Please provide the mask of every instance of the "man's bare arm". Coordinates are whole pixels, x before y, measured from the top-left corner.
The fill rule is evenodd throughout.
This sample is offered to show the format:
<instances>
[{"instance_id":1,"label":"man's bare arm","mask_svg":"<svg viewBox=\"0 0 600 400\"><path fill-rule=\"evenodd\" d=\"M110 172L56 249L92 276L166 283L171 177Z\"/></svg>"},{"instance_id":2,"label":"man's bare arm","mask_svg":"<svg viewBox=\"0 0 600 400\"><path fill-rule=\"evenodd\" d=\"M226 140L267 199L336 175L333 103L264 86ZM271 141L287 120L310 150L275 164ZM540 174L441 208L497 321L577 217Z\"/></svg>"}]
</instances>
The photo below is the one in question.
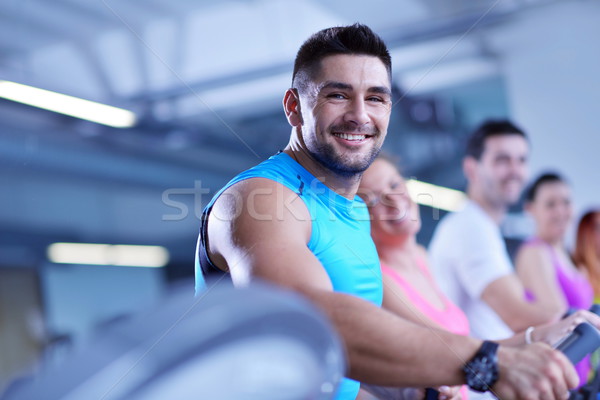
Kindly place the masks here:
<instances>
[{"instance_id":1,"label":"man's bare arm","mask_svg":"<svg viewBox=\"0 0 600 400\"><path fill-rule=\"evenodd\" d=\"M479 340L422 327L400 318L368 302L353 296L334 292L327 274L318 260L307 247L311 229L310 216L304 204L293 192L270 180L255 178L237 184L224 193L216 203L210 216L208 228L210 258L222 268L229 269L235 284L244 284L257 277L287 287L304 295L317 305L331 320L345 343L349 361L349 377L372 384L387 386L431 386L464 384L462 365L473 356L481 344ZM567 389L567 382L573 386L576 382L576 375L564 357L544 345L534 345L529 351L501 348L498 353L501 377L496 386L503 398L520 398L541 393L548 398L561 398Z\"/></svg>"}]
</instances>

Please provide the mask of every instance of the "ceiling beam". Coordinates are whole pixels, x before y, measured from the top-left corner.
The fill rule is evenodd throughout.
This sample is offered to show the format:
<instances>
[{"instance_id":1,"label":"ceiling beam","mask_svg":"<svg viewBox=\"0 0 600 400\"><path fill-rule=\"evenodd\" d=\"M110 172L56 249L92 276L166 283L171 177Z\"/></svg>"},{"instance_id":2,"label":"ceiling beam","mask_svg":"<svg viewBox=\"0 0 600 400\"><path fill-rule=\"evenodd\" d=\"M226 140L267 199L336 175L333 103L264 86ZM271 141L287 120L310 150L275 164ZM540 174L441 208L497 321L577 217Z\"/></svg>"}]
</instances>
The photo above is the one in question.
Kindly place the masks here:
<instances>
[{"instance_id":1,"label":"ceiling beam","mask_svg":"<svg viewBox=\"0 0 600 400\"><path fill-rule=\"evenodd\" d=\"M512 11L498 11L492 10L485 15L474 13L428 24L421 22L397 27L379 32L391 49L443 37L462 34L473 28L482 29L504 21L512 15ZM292 71L293 64L291 60L287 62L274 63L270 65L246 70L242 72L203 80L165 90L142 92L128 99L134 102L151 102L170 100L196 93L269 77Z\"/></svg>"}]
</instances>

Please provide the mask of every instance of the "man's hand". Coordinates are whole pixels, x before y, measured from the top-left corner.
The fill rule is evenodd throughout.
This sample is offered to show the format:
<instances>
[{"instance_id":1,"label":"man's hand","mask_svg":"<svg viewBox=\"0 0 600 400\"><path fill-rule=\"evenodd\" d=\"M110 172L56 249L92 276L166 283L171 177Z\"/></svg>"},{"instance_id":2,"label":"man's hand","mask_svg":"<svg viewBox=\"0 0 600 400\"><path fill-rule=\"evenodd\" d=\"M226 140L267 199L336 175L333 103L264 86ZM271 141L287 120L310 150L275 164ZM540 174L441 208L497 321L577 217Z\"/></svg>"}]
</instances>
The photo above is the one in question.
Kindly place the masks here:
<instances>
[{"instance_id":1,"label":"man's hand","mask_svg":"<svg viewBox=\"0 0 600 400\"><path fill-rule=\"evenodd\" d=\"M530 345L516 347L500 346L498 350L499 379L492 389L493 394L502 400L515 399L531 400L536 399L559 400L567 399L569 395L568 389L574 388L578 383L578 377L572 364L563 354L544 343L535 343Z\"/></svg>"}]
</instances>

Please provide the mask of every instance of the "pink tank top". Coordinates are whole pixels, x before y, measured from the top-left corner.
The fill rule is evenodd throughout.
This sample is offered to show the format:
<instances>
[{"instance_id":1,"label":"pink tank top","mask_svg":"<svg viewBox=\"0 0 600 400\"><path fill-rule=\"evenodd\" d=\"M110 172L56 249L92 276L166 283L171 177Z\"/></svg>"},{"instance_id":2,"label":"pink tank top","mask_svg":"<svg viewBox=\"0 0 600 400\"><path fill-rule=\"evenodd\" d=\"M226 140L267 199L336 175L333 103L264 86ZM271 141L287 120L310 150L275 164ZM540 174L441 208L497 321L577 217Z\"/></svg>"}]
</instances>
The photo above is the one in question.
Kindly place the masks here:
<instances>
[{"instance_id":1,"label":"pink tank top","mask_svg":"<svg viewBox=\"0 0 600 400\"><path fill-rule=\"evenodd\" d=\"M417 258L416 262L418 266L430 282L432 288L443 301L443 309L438 309L426 299L408 282L396 271L381 262L381 267L382 273L392 278L404 292L412 304L427 317L444 329L452 333L465 336L468 336L470 331L468 319L465 314L444 295L438 287L423 260ZM467 387L463 385L460 391L463 400L468 400L468 394Z\"/></svg>"},{"instance_id":2,"label":"pink tank top","mask_svg":"<svg viewBox=\"0 0 600 400\"><path fill-rule=\"evenodd\" d=\"M408 282L398 273L394 270L381 262L381 269L384 274L392 278L404 292L413 305L417 308L432 321L439 325L442 328L453 333L466 336L469 335L469 324L466 315L443 294L435 282L423 260L417 259L416 263L430 282L433 289L442 300L444 304L442 309L438 309L427 300Z\"/></svg>"}]
</instances>

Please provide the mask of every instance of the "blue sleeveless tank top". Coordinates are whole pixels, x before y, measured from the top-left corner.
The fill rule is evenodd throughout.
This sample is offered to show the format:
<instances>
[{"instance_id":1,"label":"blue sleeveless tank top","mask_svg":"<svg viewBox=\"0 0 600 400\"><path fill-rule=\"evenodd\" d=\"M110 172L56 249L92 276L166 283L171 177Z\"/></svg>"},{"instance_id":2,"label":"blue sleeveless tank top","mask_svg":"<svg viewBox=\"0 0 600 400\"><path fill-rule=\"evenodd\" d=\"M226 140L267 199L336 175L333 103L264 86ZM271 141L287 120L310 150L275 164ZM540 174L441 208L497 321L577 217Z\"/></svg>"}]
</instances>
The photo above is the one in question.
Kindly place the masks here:
<instances>
[{"instance_id":1,"label":"blue sleeveless tank top","mask_svg":"<svg viewBox=\"0 0 600 400\"><path fill-rule=\"evenodd\" d=\"M205 248L206 232L206 221L214 203L222 192L236 183L246 179L258 177L274 180L296 193L304 202L310 214L312 222L311 237L307 245L311 251L319 260L330 278L334 291L354 295L381 307L383 291L380 265L376 249L370 235L370 223L368 211L364 202L356 195L353 201L337 194L285 153L279 153L258 165L238 175L216 194L204 209L201 230L196 257L196 293L204 289L204 276L211 269L218 269L211 263ZM359 389L359 382L345 378L338 389L337 399L355 399Z\"/></svg>"}]
</instances>

